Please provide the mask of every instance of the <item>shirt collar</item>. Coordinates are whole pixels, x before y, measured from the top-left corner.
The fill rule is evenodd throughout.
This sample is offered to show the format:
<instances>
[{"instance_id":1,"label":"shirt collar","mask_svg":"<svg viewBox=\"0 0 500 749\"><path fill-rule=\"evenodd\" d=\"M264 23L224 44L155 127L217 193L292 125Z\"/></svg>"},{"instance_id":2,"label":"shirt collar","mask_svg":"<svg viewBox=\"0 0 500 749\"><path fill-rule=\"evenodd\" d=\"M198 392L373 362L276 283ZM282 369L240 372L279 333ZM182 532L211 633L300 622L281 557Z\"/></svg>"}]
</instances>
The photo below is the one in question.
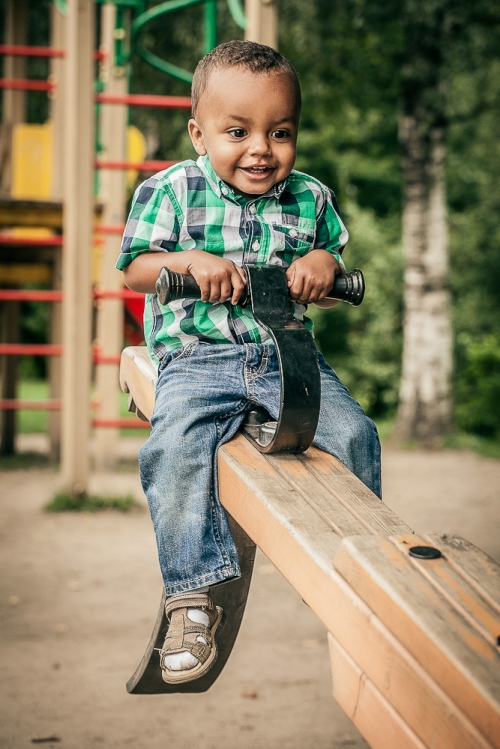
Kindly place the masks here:
<instances>
[{"instance_id":1,"label":"shirt collar","mask_svg":"<svg viewBox=\"0 0 500 749\"><path fill-rule=\"evenodd\" d=\"M236 202L241 205L245 205L248 201L245 197L235 193L231 186L226 183L216 174L211 165L208 155L199 156L196 163L207 179L215 194L222 199L227 199L233 202ZM273 197L279 199L281 195L288 185L288 177L286 179L274 185L269 191L262 195L255 197L262 198L269 198Z\"/></svg>"}]
</instances>

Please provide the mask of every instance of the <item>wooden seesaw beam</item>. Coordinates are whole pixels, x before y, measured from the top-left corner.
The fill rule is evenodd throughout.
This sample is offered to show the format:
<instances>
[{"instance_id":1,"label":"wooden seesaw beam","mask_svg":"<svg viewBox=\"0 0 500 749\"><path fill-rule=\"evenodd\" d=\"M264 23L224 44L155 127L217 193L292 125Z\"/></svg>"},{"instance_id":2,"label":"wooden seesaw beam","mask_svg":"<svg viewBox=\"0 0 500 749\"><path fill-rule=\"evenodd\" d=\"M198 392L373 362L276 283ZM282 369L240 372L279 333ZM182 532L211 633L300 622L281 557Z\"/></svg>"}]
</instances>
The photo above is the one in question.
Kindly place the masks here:
<instances>
[{"instance_id":1,"label":"wooden seesaw beam","mask_svg":"<svg viewBox=\"0 0 500 749\"><path fill-rule=\"evenodd\" d=\"M334 696L373 749L500 749L500 568L483 553L459 537L435 536L415 537L407 526L336 459L314 448L295 456L266 456L258 452L242 435L238 435L219 450L219 494L225 509L247 536L260 547L323 622L328 632ZM153 411L156 371L145 348L127 348L122 355L121 386L130 392L137 409L148 418ZM442 552L440 559L421 561L408 556L408 548L419 545L432 546Z\"/></svg>"}]
</instances>

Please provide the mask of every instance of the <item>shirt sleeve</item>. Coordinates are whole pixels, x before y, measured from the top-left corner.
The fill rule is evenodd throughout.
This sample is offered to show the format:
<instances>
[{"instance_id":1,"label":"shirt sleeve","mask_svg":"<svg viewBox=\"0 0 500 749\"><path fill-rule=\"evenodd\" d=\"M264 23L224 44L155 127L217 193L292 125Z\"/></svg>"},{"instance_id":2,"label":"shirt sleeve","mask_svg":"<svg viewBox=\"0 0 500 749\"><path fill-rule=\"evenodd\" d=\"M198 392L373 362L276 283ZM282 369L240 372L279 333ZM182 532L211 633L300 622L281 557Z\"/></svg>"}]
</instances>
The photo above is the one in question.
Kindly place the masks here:
<instances>
[{"instance_id":1,"label":"shirt sleeve","mask_svg":"<svg viewBox=\"0 0 500 749\"><path fill-rule=\"evenodd\" d=\"M168 252L175 251L178 243L180 228L179 220L171 198L163 185L158 185L158 181L153 177L140 185L134 195L130 212L125 228L120 253L116 265L117 269L122 270L127 266L141 253L164 251Z\"/></svg>"},{"instance_id":2,"label":"shirt sleeve","mask_svg":"<svg viewBox=\"0 0 500 749\"><path fill-rule=\"evenodd\" d=\"M349 235L342 221L337 201L334 193L330 189L325 188L323 205L317 218L315 249L323 249L333 254L342 267L345 269L344 263L342 259L342 252L349 238Z\"/></svg>"}]
</instances>

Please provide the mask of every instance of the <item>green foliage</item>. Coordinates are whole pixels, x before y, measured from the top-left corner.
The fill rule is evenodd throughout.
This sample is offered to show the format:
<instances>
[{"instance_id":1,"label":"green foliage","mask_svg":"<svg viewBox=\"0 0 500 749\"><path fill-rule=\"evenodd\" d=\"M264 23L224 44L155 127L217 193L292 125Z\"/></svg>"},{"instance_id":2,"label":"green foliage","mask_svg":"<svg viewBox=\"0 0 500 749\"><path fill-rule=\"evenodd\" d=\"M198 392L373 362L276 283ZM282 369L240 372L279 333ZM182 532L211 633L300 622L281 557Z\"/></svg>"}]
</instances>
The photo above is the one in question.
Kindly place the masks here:
<instances>
[{"instance_id":1,"label":"green foliage","mask_svg":"<svg viewBox=\"0 0 500 749\"><path fill-rule=\"evenodd\" d=\"M497 125L500 112L499 8L487 0L472 3L441 0L395 2L375 0L291 0L280 7L280 48L297 68L305 94L297 167L315 175L335 189L352 237L344 255L348 267L361 266L367 281L366 303L357 310L338 307L332 311L315 313L318 344L354 394L372 416L384 418L394 410L397 395L402 337L402 256L400 243L401 187L397 132L397 122L402 86L410 87L430 113L446 102L445 118L448 124L448 180L451 267L450 278L454 302L453 313L457 345L455 380L456 423L462 428L482 434L498 434L499 409L495 357L500 356L500 189L497 176L500 170L500 155L497 145ZM438 101L424 98L439 74ZM424 64L430 46L435 52L432 65Z\"/></svg>"},{"instance_id":2,"label":"green foliage","mask_svg":"<svg viewBox=\"0 0 500 749\"><path fill-rule=\"evenodd\" d=\"M48 425L48 412L35 410L24 410L17 413L17 422L19 434L47 433ZM46 400L49 396L49 391L48 382L41 380L30 379L24 380L19 381L17 397L23 400ZM25 361L32 362L33 358L29 357Z\"/></svg>"},{"instance_id":3,"label":"green foliage","mask_svg":"<svg viewBox=\"0 0 500 749\"><path fill-rule=\"evenodd\" d=\"M500 334L489 334L477 339L466 333L462 333L459 337L457 343L457 358L460 362L456 386L457 405L456 416L458 426L465 431L488 437L500 437Z\"/></svg>"},{"instance_id":4,"label":"green foliage","mask_svg":"<svg viewBox=\"0 0 500 749\"><path fill-rule=\"evenodd\" d=\"M68 494L67 492L60 491L51 499L44 509L48 512L92 512L107 510L116 510L122 512L127 512L134 510L142 509L142 507L135 499L132 495L116 496L103 496L99 495L81 496Z\"/></svg>"},{"instance_id":5,"label":"green foliage","mask_svg":"<svg viewBox=\"0 0 500 749\"><path fill-rule=\"evenodd\" d=\"M383 222L377 219L373 211L362 209L354 202L346 201L346 220L351 230L351 240L346 251L346 257L349 261L349 269L355 266L362 268L366 283L366 300L361 307L355 309L344 304L332 310L313 310L317 343L329 362L335 369L343 381L371 416L384 416L393 412L396 407L401 353L402 256L400 244L396 241L397 227L387 220Z\"/></svg>"}]
</instances>

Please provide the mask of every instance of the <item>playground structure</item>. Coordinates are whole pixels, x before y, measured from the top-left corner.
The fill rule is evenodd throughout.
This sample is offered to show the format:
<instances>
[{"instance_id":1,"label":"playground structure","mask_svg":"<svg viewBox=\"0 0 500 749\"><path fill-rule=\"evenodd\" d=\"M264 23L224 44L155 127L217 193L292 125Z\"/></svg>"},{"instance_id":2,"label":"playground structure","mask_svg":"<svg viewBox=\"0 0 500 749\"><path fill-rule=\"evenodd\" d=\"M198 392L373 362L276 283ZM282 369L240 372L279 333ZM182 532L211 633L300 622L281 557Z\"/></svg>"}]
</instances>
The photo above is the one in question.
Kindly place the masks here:
<instances>
[{"instance_id":1,"label":"playground structure","mask_svg":"<svg viewBox=\"0 0 500 749\"><path fill-rule=\"evenodd\" d=\"M97 464L101 467L113 467L120 427L137 427L136 420L119 418L118 364L123 341L124 307L129 318L141 327L143 296L124 289L121 274L114 269L123 231L127 198L126 181L134 180L138 173L154 173L176 162L145 159L145 140L135 128L127 128L129 106L190 110L190 97L129 94L128 65L133 51L168 75L189 83L192 74L157 57L142 44L142 33L150 22L168 13L191 6L203 6L205 53L217 44L217 0L172 0L148 8L145 0L53 2L51 12L51 46L35 47L26 45L27 3L6 0L6 34L0 52L4 59L2 136L0 146L2 170L0 207L0 302L3 308L0 353L2 361L2 387L0 399L2 453L14 452L16 412L23 409L48 410L51 457L61 457L65 488L73 494L86 492L89 467L88 446L91 426L95 431ZM47 356L51 394L47 401L24 401L17 398L17 359L26 354ZM227 0L234 20L246 29L246 37L276 45L276 9L273 3L247 2L246 17L238 0ZM49 344L20 344L19 319L21 302L32 300L51 304L51 339ZM50 120L42 125L25 125L26 92L43 91L50 97ZM25 63L28 56L50 59L50 77L46 80L27 80ZM94 44L97 12L100 16L98 49ZM95 367L95 391L92 397L91 366ZM50 287L41 289L24 288L28 285ZM93 307L97 314L93 331Z\"/></svg>"}]
</instances>

